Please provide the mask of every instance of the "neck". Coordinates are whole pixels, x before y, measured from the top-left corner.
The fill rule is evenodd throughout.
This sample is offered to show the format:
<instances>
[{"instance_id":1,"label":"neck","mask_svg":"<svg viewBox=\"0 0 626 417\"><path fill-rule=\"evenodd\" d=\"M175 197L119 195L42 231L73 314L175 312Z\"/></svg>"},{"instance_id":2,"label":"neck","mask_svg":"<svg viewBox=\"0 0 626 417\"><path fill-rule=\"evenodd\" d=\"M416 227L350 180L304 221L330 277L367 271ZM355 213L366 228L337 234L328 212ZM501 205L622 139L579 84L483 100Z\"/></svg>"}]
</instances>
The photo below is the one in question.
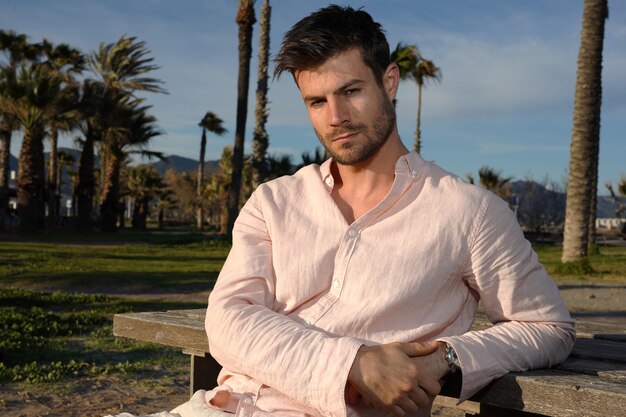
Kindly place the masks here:
<instances>
[{"instance_id":1,"label":"neck","mask_svg":"<svg viewBox=\"0 0 626 417\"><path fill-rule=\"evenodd\" d=\"M399 158L409 152L400 139L395 130L385 144L371 157L367 160L361 163L353 165L343 165L333 162L332 169L333 176L337 185L346 190L360 191L364 194L368 194L373 190L382 186L390 187L395 177L395 167Z\"/></svg>"},{"instance_id":2,"label":"neck","mask_svg":"<svg viewBox=\"0 0 626 417\"><path fill-rule=\"evenodd\" d=\"M368 160L356 165L343 165L333 162L331 169L335 182L332 194L335 201L344 215L349 224L380 203L388 193L395 178L395 169L398 159L410 151L403 145L396 131L394 131L388 141L381 147L379 151Z\"/></svg>"}]
</instances>

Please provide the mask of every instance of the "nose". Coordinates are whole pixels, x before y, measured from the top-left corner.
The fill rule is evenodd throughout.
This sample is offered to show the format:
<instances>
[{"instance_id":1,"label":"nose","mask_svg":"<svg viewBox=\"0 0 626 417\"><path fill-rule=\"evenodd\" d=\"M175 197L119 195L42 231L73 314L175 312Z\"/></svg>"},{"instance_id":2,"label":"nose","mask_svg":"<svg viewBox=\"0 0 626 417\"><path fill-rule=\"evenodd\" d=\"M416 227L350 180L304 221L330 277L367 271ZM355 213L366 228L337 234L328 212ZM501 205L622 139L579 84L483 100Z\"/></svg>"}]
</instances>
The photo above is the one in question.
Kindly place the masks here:
<instances>
[{"instance_id":1,"label":"nose","mask_svg":"<svg viewBox=\"0 0 626 417\"><path fill-rule=\"evenodd\" d=\"M350 121L350 114L347 105L337 98L333 98L328 100L328 110L329 124L332 126L340 126Z\"/></svg>"}]
</instances>

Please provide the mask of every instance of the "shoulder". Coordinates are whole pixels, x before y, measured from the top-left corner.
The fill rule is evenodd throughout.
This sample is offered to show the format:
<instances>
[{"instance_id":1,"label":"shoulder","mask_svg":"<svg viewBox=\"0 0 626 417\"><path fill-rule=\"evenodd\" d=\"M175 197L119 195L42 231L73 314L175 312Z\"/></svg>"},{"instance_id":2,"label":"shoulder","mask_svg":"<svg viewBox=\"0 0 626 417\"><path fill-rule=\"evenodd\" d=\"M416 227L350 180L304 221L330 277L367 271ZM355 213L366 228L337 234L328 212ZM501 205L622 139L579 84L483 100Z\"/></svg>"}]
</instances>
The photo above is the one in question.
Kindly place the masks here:
<instances>
[{"instance_id":1,"label":"shoulder","mask_svg":"<svg viewBox=\"0 0 626 417\"><path fill-rule=\"evenodd\" d=\"M445 200L451 205L478 206L482 206L493 199L501 200L491 192L473 184L472 185L455 174L450 172L431 162L424 161L420 173L423 179L424 185L423 191L432 195L436 195Z\"/></svg>"},{"instance_id":2,"label":"shoulder","mask_svg":"<svg viewBox=\"0 0 626 417\"><path fill-rule=\"evenodd\" d=\"M266 182L260 185L251 196L263 205L269 204L269 205L282 207L295 204L311 197L325 191L321 170L319 165L315 164L311 164L300 169L294 174L280 177Z\"/></svg>"}]
</instances>

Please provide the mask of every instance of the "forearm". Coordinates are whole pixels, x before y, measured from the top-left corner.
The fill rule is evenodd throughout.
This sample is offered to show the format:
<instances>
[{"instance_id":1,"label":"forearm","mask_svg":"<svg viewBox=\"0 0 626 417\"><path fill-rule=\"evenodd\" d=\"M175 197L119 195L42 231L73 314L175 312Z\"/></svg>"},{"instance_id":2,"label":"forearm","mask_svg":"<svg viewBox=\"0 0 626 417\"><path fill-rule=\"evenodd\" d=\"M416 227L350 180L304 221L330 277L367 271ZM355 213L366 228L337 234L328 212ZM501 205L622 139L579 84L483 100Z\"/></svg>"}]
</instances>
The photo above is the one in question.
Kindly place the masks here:
<instances>
[{"instance_id":1,"label":"forearm","mask_svg":"<svg viewBox=\"0 0 626 417\"><path fill-rule=\"evenodd\" d=\"M494 379L498 378L509 372L540 368L553 366L563 361L570 352L575 338L574 329L570 323L552 324L510 321L497 324L485 330L469 332L463 335L441 338L437 340L451 344L455 350L460 362L463 378L462 389L460 399L464 401Z\"/></svg>"},{"instance_id":2,"label":"forearm","mask_svg":"<svg viewBox=\"0 0 626 417\"><path fill-rule=\"evenodd\" d=\"M275 388L294 399L319 409L345 409L344 388L349 368L361 343L352 339L335 337L297 323L285 315L276 313L263 306L240 304L221 305L217 302L210 304L207 316L207 332L212 355L230 371L247 375L262 383Z\"/></svg>"}]
</instances>

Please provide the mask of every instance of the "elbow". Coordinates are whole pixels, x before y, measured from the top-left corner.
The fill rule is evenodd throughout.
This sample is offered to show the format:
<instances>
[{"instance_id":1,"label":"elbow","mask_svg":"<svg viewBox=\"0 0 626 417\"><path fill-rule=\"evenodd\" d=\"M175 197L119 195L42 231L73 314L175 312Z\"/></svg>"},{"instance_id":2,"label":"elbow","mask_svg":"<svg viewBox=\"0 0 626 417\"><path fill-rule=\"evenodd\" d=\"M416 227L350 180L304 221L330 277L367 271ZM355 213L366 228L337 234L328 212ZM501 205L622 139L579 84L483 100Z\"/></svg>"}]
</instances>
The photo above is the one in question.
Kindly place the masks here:
<instances>
[{"instance_id":1,"label":"elbow","mask_svg":"<svg viewBox=\"0 0 626 417\"><path fill-rule=\"evenodd\" d=\"M555 326L554 331L556 333L554 350L555 354L553 358L551 366L557 365L565 361L568 357L573 349L576 337L576 334L574 324L566 326L560 327Z\"/></svg>"}]
</instances>

